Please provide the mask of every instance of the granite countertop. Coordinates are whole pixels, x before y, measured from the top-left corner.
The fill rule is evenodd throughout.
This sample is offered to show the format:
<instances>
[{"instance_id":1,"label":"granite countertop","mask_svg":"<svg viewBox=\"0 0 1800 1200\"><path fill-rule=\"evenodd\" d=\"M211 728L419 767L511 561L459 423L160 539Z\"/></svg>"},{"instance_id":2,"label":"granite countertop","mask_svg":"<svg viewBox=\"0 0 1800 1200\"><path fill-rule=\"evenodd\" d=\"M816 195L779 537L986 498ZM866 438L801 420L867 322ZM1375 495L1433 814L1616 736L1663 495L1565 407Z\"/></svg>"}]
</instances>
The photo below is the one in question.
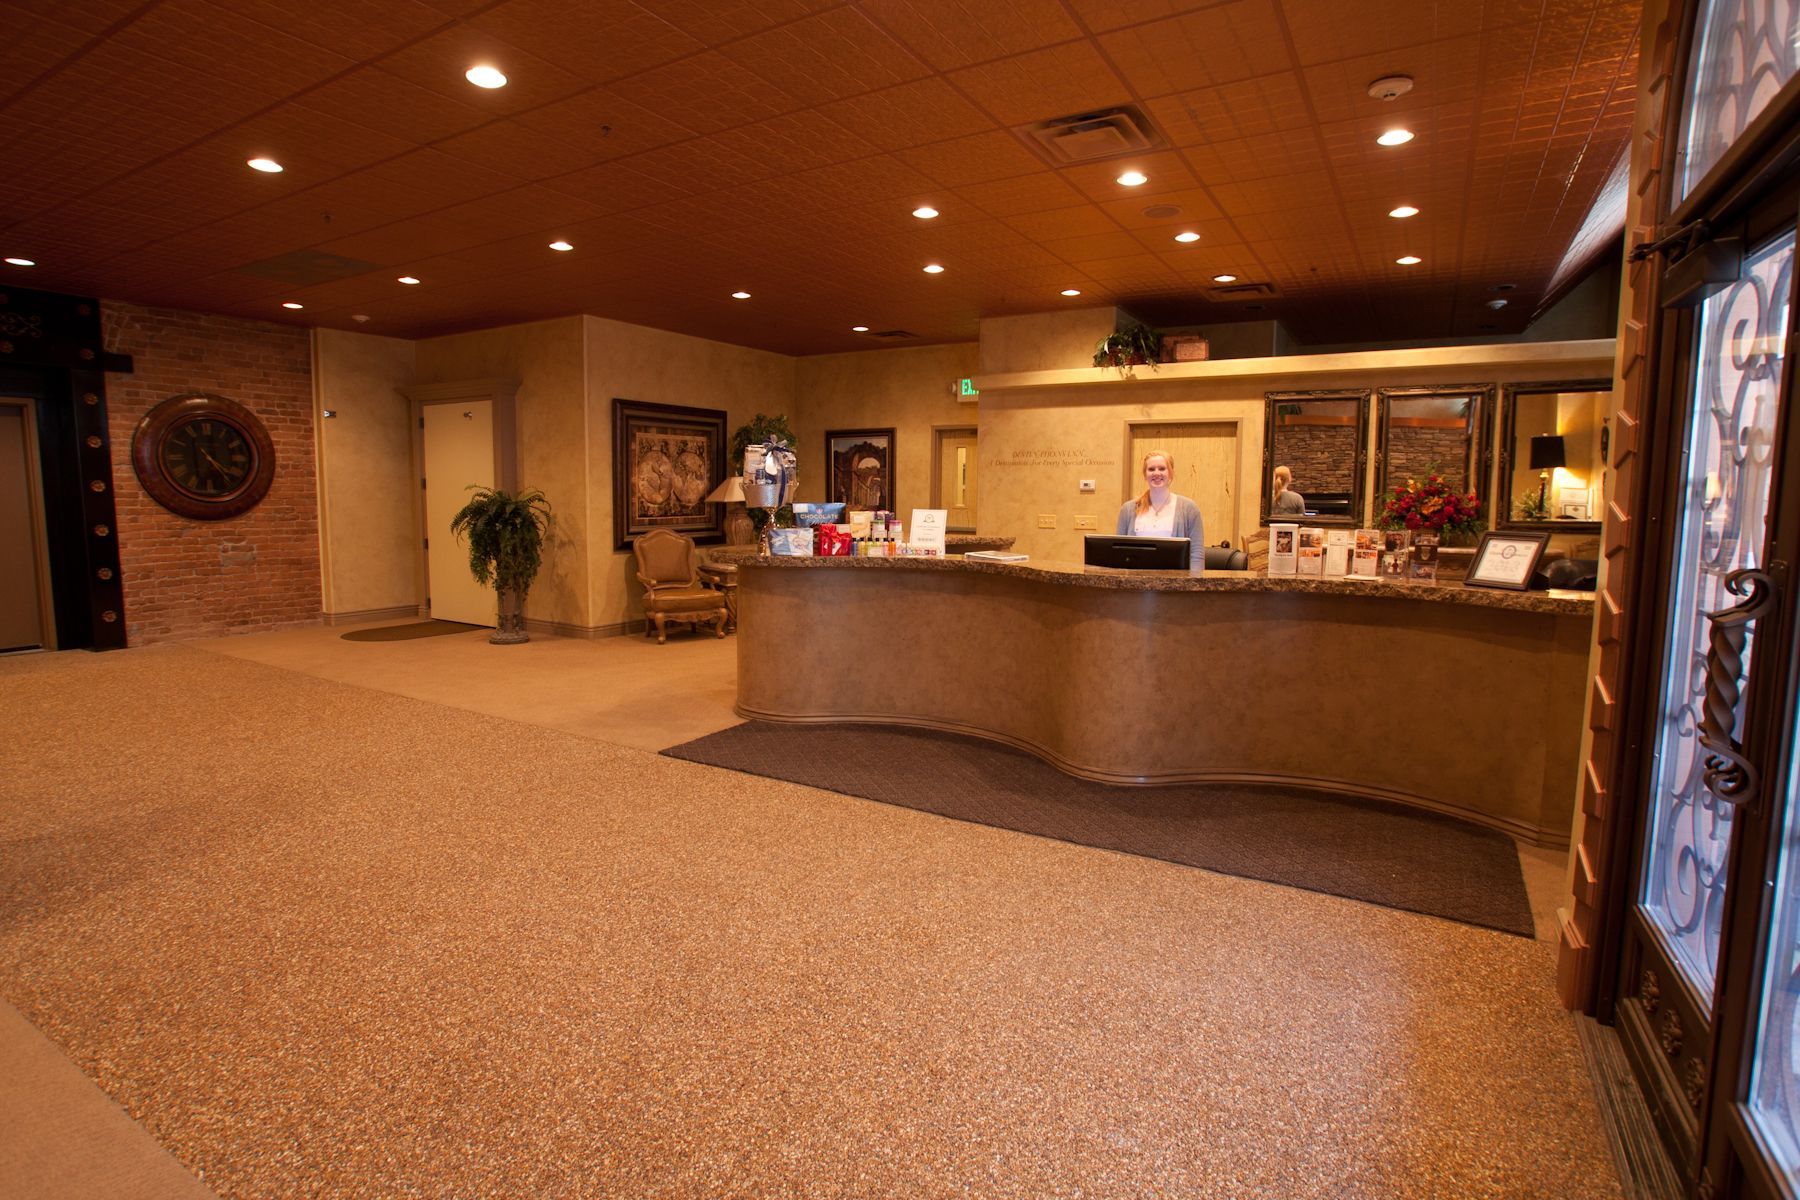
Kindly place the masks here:
<instances>
[{"instance_id":1,"label":"granite countertop","mask_svg":"<svg viewBox=\"0 0 1800 1200\"><path fill-rule=\"evenodd\" d=\"M1210 571L1198 576L1183 572L1125 571L1052 561L1002 562L966 559L961 557L759 557L754 547L713 548L709 553L711 560L770 569L797 570L947 571L1005 575L1055 584L1137 591L1196 592L1295 592L1456 604L1558 615L1591 616L1595 605L1594 593L1561 590L1520 592L1449 584L1436 586L1397 584L1380 580L1266 575L1260 572Z\"/></svg>"}]
</instances>

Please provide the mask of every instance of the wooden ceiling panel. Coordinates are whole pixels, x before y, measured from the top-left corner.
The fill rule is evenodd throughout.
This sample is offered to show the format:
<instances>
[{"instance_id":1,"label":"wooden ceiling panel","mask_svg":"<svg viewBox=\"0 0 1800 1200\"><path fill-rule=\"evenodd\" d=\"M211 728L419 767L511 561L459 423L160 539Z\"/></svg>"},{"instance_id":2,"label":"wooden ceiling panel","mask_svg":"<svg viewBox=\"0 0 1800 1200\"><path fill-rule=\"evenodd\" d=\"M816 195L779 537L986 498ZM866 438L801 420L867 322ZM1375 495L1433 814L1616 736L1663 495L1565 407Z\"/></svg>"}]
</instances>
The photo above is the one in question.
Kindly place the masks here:
<instances>
[{"instance_id":1,"label":"wooden ceiling panel","mask_svg":"<svg viewBox=\"0 0 1800 1200\"><path fill-rule=\"evenodd\" d=\"M950 75L950 81L1003 125L1014 126L1121 104L1132 99L1129 88L1091 41L1077 41L961 70Z\"/></svg>"},{"instance_id":2,"label":"wooden ceiling panel","mask_svg":"<svg viewBox=\"0 0 1800 1200\"><path fill-rule=\"evenodd\" d=\"M0 56L17 94L0 89L0 245L40 261L32 284L268 319L293 289L238 268L306 249L375 264L367 272L304 289L305 321L411 336L585 311L786 351L860 348L847 324L909 328L924 341L973 338L980 313L1056 308L1062 287L1171 321L1278 314L1304 340L1443 336L1525 321L1630 138L1638 13L1628 0L1400 0L1374 11L1325 0L996 0L398 0L376 12L350 0L291 7L276 0L147 0L142 4L0 0L20 35ZM1139 158L1052 169L1015 135L1018 124L1123 103L1139 103L1172 146ZM1257 309L1207 299L1216 273L1272 283L1282 299ZM1395 70L1415 77L1415 91L1390 105L1367 96L1369 79ZM512 77L499 93L474 90L461 74L479 55ZM1488 284L1517 283L1509 315L1492 320ZM1381 149L1373 136L1400 122L1419 134L1408 147ZM259 176L242 165L254 153L285 162L283 175ZM1115 183L1125 164L1151 176L1136 190ZM1384 214L1404 201L1424 211L1405 223ZM908 215L921 202L943 214L927 223ZM1407 251L1426 260L1411 270L1392 261Z\"/></svg>"},{"instance_id":3,"label":"wooden ceiling panel","mask_svg":"<svg viewBox=\"0 0 1800 1200\"><path fill-rule=\"evenodd\" d=\"M935 69L942 72L1044 48L1083 37L1083 32L1058 0L865 0L861 7L900 38Z\"/></svg>"},{"instance_id":4,"label":"wooden ceiling panel","mask_svg":"<svg viewBox=\"0 0 1800 1200\"><path fill-rule=\"evenodd\" d=\"M1234 0L1172 18L1103 35L1099 41L1140 97L1153 97L1194 90L1286 71L1293 66L1283 34L1282 22L1274 0Z\"/></svg>"},{"instance_id":5,"label":"wooden ceiling panel","mask_svg":"<svg viewBox=\"0 0 1800 1200\"><path fill-rule=\"evenodd\" d=\"M870 92L823 107L823 114L882 149L892 151L991 130L995 123L967 100L940 77L932 76L878 91Z\"/></svg>"},{"instance_id":6,"label":"wooden ceiling panel","mask_svg":"<svg viewBox=\"0 0 1800 1200\"><path fill-rule=\"evenodd\" d=\"M560 0L509 0L471 16L469 23L478 30L593 83L604 83L702 51L708 45L630 0L587 0L575 6Z\"/></svg>"},{"instance_id":7,"label":"wooden ceiling panel","mask_svg":"<svg viewBox=\"0 0 1800 1200\"><path fill-rule=\"evenodd\" d=\"M721 47L720 54L807 105L817 105L915 80L930 74L928 67L854 8L841 7L757 34Z\"/></svg>"},{"instance_id":8,"label":"wooden ceiling panel","mask_svg":"<svg viewBox=\"0 0 1800 1200\"><path fill-rule=\"evenodd\" d=\"M993 129L987 132L898 151L895 156L936 181L950 188L1042 171L1044 164L1009 132Z\"/></svg>"}]
</instances>

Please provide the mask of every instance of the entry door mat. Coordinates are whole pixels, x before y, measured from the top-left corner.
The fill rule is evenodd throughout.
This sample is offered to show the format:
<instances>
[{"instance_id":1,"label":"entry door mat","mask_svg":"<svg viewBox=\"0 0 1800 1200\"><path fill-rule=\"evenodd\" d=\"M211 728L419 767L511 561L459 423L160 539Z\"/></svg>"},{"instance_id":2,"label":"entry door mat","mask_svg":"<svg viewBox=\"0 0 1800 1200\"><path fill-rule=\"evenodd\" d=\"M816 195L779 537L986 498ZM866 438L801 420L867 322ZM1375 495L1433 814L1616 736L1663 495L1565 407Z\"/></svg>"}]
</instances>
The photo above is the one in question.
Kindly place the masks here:
<instances>
[{"instance_id":1,"label":"entry door mat","mask_svg":"<svg viewBox=\"0 0 1800 1200\"><path fill-rule=\"evenodd\" d=\"M1207 783L1141 787L1109 785L1069 776L1030 754L978 738L891 726L851 724L794 724L752 721L667 749L666 756L787 781L984 825L1307 889L1533 938L1534 926L1514 841L1502 833L1453 817L1390 803L1284 785Z\"/></svg>"},{"instance_id":2,"label":"entry door mat","mask_svg":"<svg viewBox=\"0 0 1800 1200\"><path fill-rule=\"evenodd\" d=\"M342 640L361 642L382 642L401 641L469 632L486 627L471 624L438 620L429 620L421 622L348 631L341 635Z\"/></svg>"}]
</instances>

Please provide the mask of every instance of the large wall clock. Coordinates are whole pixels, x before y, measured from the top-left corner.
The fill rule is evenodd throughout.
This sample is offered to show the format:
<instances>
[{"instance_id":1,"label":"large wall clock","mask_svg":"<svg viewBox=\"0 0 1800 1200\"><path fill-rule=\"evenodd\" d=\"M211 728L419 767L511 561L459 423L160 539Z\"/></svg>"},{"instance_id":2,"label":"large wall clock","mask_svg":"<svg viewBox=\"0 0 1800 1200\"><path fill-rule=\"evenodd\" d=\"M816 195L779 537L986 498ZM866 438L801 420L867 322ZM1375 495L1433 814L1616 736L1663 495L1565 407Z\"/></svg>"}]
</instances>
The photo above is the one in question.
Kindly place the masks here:
<instances>
[{"instance_id":1,"label":"large wall clock","mask_svg":"<svg viewBox=\"0 0 1800 1200\"><path fill-rule=\"evenodd\" d=\"M162 401L141 420L133 435L132 458L135 471L147 494L170 511L196 520L217 520L237 516L254 507L268 493L275 467L274 447L266 428L248 408L221 396L191 392Z\"/></svg>"}]
</instances>

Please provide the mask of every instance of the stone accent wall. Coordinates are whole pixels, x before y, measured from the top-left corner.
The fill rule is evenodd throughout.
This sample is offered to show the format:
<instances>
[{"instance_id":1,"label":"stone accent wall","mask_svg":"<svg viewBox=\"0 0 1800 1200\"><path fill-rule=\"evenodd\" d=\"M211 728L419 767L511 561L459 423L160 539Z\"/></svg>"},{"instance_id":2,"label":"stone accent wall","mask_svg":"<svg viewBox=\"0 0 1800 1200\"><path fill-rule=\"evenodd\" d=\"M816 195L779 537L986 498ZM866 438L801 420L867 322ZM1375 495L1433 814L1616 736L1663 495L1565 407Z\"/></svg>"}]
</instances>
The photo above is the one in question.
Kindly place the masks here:
<instances>
[{"instance_id":1,"label":"stone accent wall","mask_svg":"<svg viewBox=\"0 0 1800 1200\"><path fill-rule=\"evenodd\" d=\"M169 639L253 632L316 622L321 618L321 581L309 331L295 327L105 301L102 314L106 350L133 356L134 372L107 376L107 396L128 644L136 646ZM131 463L132 434L140 419L161 401L178 394L197 391L222 395L251 409L267 427L275 446L276 468L270 492L252 511L215 523L188 520L166 510L143 492Z\"/></svg>"},{"instance_id":2,"label":"stone accent wall","mask_svg":"<svg viewBox=\"0 0 1800 1200\"><path fill-rule=\"evenodd\" d=\"M1459 491L1470 491L1467 466L1467 435L1463 428L1397 425L1389 430L1389 455L1387 477L1392 485L1410 478L1422 478L1433 465L1439 469L1450 486Z\"/></svg>"},{"instance_id":3,"label":"stone accent wall","mask_svg":"<svg viewBox=\"0 0 1800 1200\"><path fill-rule=\"evenodd\" d=\"M1343 425L1296 425L1279 427L1276 432L1273 466L1288 465L1293 473L1292 488L1303 496L1316 492L1328 493L1351 492L1354 481L1357 446L1355 424Z\"/></svg>"}]
</instances>

